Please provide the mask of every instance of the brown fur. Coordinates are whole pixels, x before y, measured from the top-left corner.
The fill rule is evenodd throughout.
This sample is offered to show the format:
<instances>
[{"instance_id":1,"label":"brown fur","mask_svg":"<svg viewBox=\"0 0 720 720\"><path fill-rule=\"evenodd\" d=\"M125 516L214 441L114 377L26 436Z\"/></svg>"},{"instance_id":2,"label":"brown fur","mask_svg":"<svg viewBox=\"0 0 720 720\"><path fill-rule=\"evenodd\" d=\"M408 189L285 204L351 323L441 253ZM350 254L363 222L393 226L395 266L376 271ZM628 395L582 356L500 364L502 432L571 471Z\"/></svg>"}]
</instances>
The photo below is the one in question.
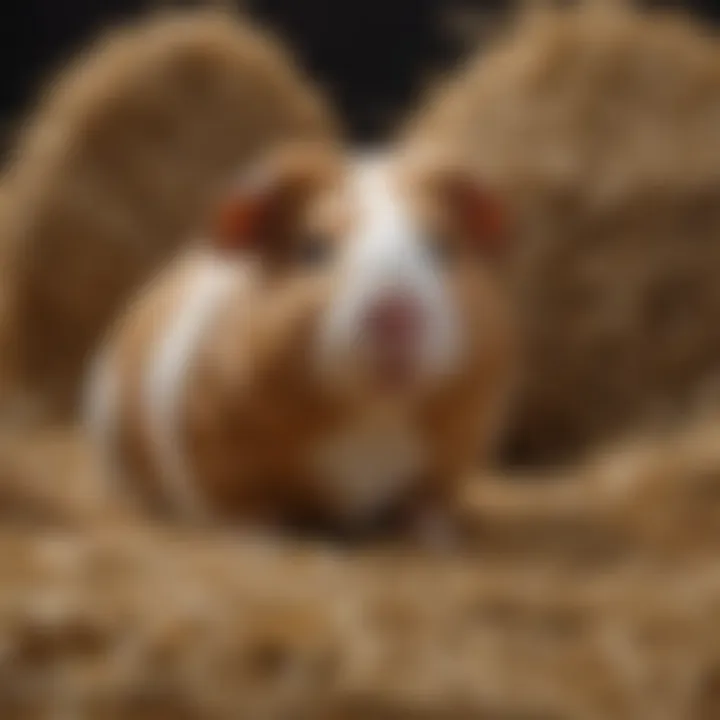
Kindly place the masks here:
<instances>
[{"instance_id":1,"label":"brown fur","mask_svg":"<svg viewBox=\"0 0 720 720\"><path fill-rule=\"evenodd\" d=\"M222 14L199 11L153 19L110 33L57 78L24 132L3 188L6 211L2 213L5 309L2 352L7 384L53 414L75 409L78 385L88 356L122 303L197 227L216 189L255 155L276 142L294 137L333 138L336 129L321 99L281 47L249 25Z\"/></svg>"},{"instance_id":2,"label":"brown fur","mask_svg":"<svg viewBox=\"0 0 720 720\"><path fill-rule=\"evenodd\" d=\"M716 276L720 261L720 198L717 181L720 159L717 129L720 100L720 51L716 41L690 22L671 16L650 16L598 3L580 3L579 9L535 14L452 79L415 118L410 136L458 146L504 189L517 219L516 295L526 348L526 381L510 442L512 459L525 462L568 461L598 444L631 432L641 424L681 419L699 401L712 402L720 365L720 295Z\"/></svg>"}]
</instances>

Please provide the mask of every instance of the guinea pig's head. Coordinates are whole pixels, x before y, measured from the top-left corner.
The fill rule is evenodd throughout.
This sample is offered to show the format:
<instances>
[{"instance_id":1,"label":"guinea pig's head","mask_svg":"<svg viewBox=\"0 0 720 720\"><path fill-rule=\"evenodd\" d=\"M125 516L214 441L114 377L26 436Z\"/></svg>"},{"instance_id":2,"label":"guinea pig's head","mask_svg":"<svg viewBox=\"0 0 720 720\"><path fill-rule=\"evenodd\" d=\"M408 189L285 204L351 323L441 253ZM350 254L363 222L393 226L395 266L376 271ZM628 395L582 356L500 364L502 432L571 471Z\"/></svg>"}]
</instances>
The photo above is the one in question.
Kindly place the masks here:
<instances>
[{"instance_id":1,"label":"guinea pig's head","mask_svg":"<svg viewBox=\"0 0 720 720\"><path fill-rule=\"evenodd\" d=\"M213 237L223 251L255 258L261 279L253 305L254 320L274 339L273 352L278 363L288 363L307 380L334 394L368 399L427 391L472 368L492 342L492 322L498 299L495 264L501 259L506 239L505 217L497 197L462 164L440 155L416 152L344 158L324 148L296 147L278 153L253 172L230 194L218 214Z\"/></svg>"}]
</instances>

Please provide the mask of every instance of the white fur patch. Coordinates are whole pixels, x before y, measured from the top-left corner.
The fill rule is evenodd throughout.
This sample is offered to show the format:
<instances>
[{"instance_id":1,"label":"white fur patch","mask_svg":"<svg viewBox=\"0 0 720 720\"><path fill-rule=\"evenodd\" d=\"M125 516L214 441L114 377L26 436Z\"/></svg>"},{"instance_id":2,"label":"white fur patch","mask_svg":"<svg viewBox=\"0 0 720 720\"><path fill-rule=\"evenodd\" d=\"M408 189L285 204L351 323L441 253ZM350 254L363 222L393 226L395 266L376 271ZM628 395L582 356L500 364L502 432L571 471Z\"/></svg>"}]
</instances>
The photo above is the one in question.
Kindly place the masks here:
<instances>
[{"instance_id":1,"label":"white fur patch","mask_svg":"<svg viewBox=\"0 0 720 720\"><path fill-rule=\"evenodd\" d=\"M442 372L450 368L459 351L460 335L457 319L437 270L425 246L422 228L418 226L391 179L392 161L381 156L357 159L349 197L358 211L358 221L349 238L345 273L340 290L334 298L324 329L323 346L324 353L332 353L335 347L348 348L359 343L364 315L370 305L385 294L397 292L409 295L419 305L427 320L427 326L419 352L419 360L422 371L432 373Z\"/></svg>"},{"instance_id":2,"label":"white fur patch","mask_svg":"<svg viewBox=\"0 0 720 720\"><path fill-rule=\"evenodd\" d=\"M199 259L197 271L185 292L153 354L144 379L143 396L148 426L148 438L154 453L159 472L168 496L177 502L178 508L188 518L206 517L210 514L188 467L187 459L179 437L180 403L183 397L188 369L205 331L222 301L238 281L238 268L230 261L209 255Z\"/></svg>"},{"instance_id":3,"label":"white fur patch","mask_svg":"<svg viewBox=\"0 0 720 720\"><path fill-rule=\"evenodd\" d=\"M333 496L337 498L339 511L348 519L362 520L372 515L401 494L417 477L424 466L424 454L419 439L408 424L400 420L372 416L328 438L317 447L313 456L313 468L320 478L328 485Z\"/></svg>"}]
</instances>

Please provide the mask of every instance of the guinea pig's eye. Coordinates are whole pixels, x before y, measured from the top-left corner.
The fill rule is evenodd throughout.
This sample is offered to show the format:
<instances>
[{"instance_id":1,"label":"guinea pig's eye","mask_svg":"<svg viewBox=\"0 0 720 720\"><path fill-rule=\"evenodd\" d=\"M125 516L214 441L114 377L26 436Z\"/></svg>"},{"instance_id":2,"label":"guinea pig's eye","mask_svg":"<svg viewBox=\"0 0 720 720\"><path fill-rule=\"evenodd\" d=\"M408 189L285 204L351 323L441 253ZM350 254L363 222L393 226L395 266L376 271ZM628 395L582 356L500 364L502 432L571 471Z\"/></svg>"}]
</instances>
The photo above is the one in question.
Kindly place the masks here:
<instances>
[{"instance_id":1,"label":"guinea pig's eye","mask_svg":"<svg viewBox=\"0 0 720 720\"><path fill-rule=\"evenodd\" d=\"M331 259L332 249L329 243L322 237L315 235L309 235L300 240L295 247L294 252L295 260L300 264L307 266L319 266L326 263Z\"/></svg>"},{"instance_id":2,"label":"guinea pig's eye","mask_svg":"<svg viewBox=\"0 0 720 720\"><path fill-rule=\"evenodd\" d=\"M427 240L428 251L435 262L439 264L445 265L453 261L455 254L455 249L452 244L445 237L439 236L433 236Z\"/></svg>"}]
</instances>

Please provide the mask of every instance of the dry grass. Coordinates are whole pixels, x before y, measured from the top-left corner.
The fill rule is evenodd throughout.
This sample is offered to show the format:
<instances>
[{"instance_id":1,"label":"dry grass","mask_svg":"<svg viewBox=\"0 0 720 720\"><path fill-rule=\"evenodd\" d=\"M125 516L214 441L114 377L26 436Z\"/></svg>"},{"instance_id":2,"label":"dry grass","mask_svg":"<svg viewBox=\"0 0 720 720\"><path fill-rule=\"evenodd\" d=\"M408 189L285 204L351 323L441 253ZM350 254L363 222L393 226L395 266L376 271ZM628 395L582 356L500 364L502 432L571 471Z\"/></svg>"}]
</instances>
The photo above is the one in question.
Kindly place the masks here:
<instances>
[{"instance_id":1,"label":"dry grass","mask_svg":"<svg viewBox=\"0 0 720 720\"><path fill-rule=\"evenodd\" d=\"M15 470L5 483L1 509L11 511L13 523L5 522L0 537L0 648L0 707L3 717L51 716L61 708L75 717L181 717L616 718L712 718L719 709L720 638L715 630L720 610L720 456L713 424L663 443L638 444L589 464L580 481L512 485L500 480L468 485L465 507L467 541L453 557L423 556L409 548L382 546L355 548L244 537L230 533L153 527L106 509L80 438L66 430L25 438L26 446L4 447L3 466Z\"/></svg>"},{"instance_id":2,"label":"dry grass","mask_svg":"<svg viewBox=\"0 0 720 720\"><path fill-rule=\"evenodd\" d=\"M526 382L513 432L511 456L523 462L568 461L602 441L609 441L646 424L681 418L702 403L716 405L720 356L720 294L715 276L720 263L720 135L720 45L708 32L674 16L652 18L616 8L614 3L588 3L573 11L532 15L440 90L413 121L413 132L444 143L457 142L491 180L503 187L517 214L517 298L527 346Z\"/></svg>"}]
</instances>

